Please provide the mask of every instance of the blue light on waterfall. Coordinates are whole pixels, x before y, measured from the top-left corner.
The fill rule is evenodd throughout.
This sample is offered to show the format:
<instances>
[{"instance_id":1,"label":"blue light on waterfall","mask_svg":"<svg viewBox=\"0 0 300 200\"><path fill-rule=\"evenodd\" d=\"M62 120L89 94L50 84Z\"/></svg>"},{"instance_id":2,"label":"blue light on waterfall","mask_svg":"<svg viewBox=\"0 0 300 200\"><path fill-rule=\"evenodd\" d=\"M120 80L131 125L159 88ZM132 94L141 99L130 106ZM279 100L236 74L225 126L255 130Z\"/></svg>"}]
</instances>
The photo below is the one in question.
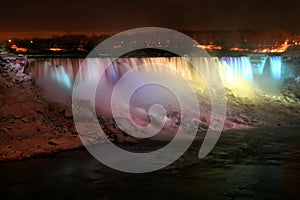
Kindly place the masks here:
<instances>
[{"instance_id":1,"label":"blue light on waterfall","mask_svg":"<svg viewBox=\"0 0 300 200\"><path fill-rule=\"evenodd\" d=\"M281 76L281 71L282 61L280 56L274 56L269 58L270 60L270 66L271 76L276 80L280 80Z\"/></svg>"},{"instance_id":2,"label":"blue light on waterfall","mask_svg":"<svg viewBox=\"0 0 300 200\"><path fill-rule=\"evenodd\" d=\"M119 80L120 76L115 66L111 66L107 68L107 73L109 74L107 74L109 78L109 81L113 84L114 84Z\"/></svg>"},{"instance_id":3,"label":"blue light on waterfall","mask_svg":"<svg viewBox=\"0 0 300 200\"><path fill-rule=\"evenodd\" d=\"M252 81L253 79L253 75L251 63L249 58L247 57L222 57L222 61L223 61L227 64L229 68L227 73L227 77L229 80L230 81L234 80L238 78L242 78L248 80L248 81Z\"/></svg>"},{"instance_id":4,"label":"blue light on waterfall","mask_svg":"<svg viewBox=\"0 0 300 200\"><path fill-rule=\"evenodd\" d=\"M70 89L71 87L72 89L72 83L68 75L65 71L64 67L63 66L59 66L58 69L55 70L55 77L58 82L64 86Z\"/></svg>"}]
</instances>

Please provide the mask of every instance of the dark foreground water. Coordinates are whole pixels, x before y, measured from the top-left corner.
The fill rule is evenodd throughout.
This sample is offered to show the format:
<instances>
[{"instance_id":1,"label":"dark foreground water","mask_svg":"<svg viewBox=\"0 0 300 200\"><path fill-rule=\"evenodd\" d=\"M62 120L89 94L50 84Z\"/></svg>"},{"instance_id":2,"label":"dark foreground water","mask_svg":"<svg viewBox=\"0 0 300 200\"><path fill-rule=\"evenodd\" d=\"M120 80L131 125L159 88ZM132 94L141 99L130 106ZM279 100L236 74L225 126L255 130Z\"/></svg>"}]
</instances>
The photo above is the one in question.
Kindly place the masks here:
<instances>
[{"instance_id":1,"label":"dark foreground water","mask_svg":"<svg viewBox=\"0 0 300 200\"><path fill-rule=\"evenodd\" d=\"M130 174L116 171L103 165L96 160L87 152L83 150L61 153L51 157L15 162L4 163L0 164L0 199L103 199L107 200L114 199L219 199L300 199L300 127L294 127L284 128L261 129L242 131L232 131L223 133L220 140L212 152L204 159L198 161L197 152L200 144L196 142L190 150L180 159L169 167L159 171L145 174ZM135 144L129 144L134 148Z\"/></svg>"}]
</instances>

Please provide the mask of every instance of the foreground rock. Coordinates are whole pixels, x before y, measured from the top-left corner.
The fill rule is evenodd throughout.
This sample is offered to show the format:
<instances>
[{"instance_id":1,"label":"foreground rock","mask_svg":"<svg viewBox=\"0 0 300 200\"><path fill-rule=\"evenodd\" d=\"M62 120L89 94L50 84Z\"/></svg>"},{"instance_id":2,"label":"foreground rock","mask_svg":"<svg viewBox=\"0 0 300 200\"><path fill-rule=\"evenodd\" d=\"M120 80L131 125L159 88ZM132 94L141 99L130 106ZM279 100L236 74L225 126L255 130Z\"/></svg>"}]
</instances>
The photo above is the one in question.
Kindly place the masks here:
<instances>
[{"instance_id":1,"label":"foreground rock","mask_svg":"<svg viewBox=\"0 0 300 200\"><path fill-rule=\"evenodd\" d=\"M0 61L0 120L0 161L15 160L50 154L58 151L74 149L82 147L82 144L77 134L74 130L74 125L68 111L66 111L66 118L64 115L64 108L59 108L59 105L51 104L45 102L38 88L37 89L28 75L22 73L26 64L26 58L22 57L13 57L5 56Z\"/></svg>"}]
</instances>

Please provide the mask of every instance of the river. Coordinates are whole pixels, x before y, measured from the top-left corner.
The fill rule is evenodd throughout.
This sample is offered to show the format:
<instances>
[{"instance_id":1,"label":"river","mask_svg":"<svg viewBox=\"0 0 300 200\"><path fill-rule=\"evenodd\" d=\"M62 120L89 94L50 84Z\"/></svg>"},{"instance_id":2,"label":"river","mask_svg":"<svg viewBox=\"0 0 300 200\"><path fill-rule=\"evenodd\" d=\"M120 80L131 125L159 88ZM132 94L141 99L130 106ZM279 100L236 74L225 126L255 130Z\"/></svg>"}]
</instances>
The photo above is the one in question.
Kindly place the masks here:
<instances>
[{"instance_id":1,"label":"river","mask_svg":"<svg viewBox=\"0 0 300 200\"><path fill-rule=\"evenodd\" d=\"M1 199L101 199L105 200L118 199L223 199L300 199L300 193L299 189L300 181L300 127L279 127L277 128L264 128L248 130L235 130L222 133L221 138L211 153L203 159L199 160L197 154L200 142L195 142L185 155L167 168L154 172L142 174L132 174L116 171L102 164L95 159L85 150L79 150L59 153L49 157L4 163L0 163L0 183ZM128 148L140 148L133 144L122 144Z\"/></svg>"}]
</instances>

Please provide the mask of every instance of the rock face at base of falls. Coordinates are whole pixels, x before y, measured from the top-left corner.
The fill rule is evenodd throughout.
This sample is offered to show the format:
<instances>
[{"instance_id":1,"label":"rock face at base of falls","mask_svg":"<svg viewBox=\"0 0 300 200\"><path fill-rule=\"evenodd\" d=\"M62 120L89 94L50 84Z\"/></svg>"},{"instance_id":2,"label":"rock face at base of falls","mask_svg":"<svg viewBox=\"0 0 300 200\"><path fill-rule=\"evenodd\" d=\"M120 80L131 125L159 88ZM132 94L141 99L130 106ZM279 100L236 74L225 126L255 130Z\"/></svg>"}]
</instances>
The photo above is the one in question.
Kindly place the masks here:
<instances>
[{"instance_id":1,"label":"rock face at base of falls","mask_svg":"<svg viewBox=\"0 0 300 200\"><path fill-rule=\"evenodd\" d=\"M26 58L22 57L8 56L3 56L0 60L0 110L0 144L1 148L0 155L0 161L21 159L53 153L62 150L78 148L82 146L81 142L77 134L71 119L63 117L63 113L65 108L58 105L45 102L40 91L32 82L31 77L23 73L24 68L26 64Z\"/></svg>"}]
</instances>

